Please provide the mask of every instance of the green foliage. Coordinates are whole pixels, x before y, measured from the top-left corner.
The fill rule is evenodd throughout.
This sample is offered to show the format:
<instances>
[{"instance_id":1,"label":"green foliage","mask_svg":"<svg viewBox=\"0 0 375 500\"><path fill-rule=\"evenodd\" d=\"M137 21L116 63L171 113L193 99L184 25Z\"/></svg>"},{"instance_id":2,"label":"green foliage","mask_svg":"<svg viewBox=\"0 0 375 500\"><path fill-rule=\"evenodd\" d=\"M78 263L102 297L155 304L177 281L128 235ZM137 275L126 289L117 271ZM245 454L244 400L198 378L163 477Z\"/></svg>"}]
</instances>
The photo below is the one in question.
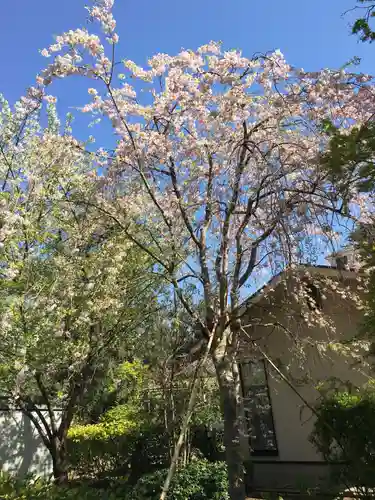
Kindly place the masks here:
<instances>
[{"instance_id":1,"label":"green foliage","mask_svg":"<svg viewBox=\"0 0 375 500\"><path fill-rule=\"evenodd\" d=\"M203 380L197 400L197 401L191 421L193 425L210 427L222 421L222 415L220 403L220 396L218 387L215 379Z\"/></svg>"},{"instance_id":2,"label":"green foliage","mask_svg":"<svg viewBox=\"0 0 375 500\"><path fill-rule=\"evenodd\" d=\"M177 471L172 481L170 492L168 498L171 500L224 500L229 498L227 493L228 485L226 466L224 462L218 462L212 463L205 460L194 460L184 468ZM141 478L132 492L132 499L139 500L146 498L151 500L159 498L162 486L167 472L163 470Z\"/></svg>"},{"instance_id":3,"label":"green foliage","mask_svg":"<svg viewBox=\"0 0 375 500\"><path fill-rule=\"evenodd\" d=\"M109 391L116 391L120 379L127 389L124 403L120 402L99 416L96 423L73 425L68 433L69 441L68 449L69 453L71 475L88 478L122 475L126 476L133 485L142 475L167 466L170 459L170 451L174 443L176 431L178 432L185 404L186 396L184 389L187 380L176 380L176 384L181 390L165 393L161 390L152 390L157 380L158 372L138 360L122 363L114 374L115 389L111 387L113 382L109 381L107 386ZM220 460L223 454L222 437L220 432L215 431L215 424L221 421L220 400L216 381L208 378L201 381L200 393L187 437L187 446L192 455L214 460ZM121 400L121 392L117 394ZM165 371L159 375L165 376Z\"/></svg>"},{"instance_id":4,"label":"green foliage","mask_svg":"<svg viewBox=\"0 0 375 500\"><path fill-rule=\"evenodd\" d=\"M147 500L158 499L167 471L163 469L142 477L134 488L129 487L128 482L119 480L109 481L104 485L72 484L64 487L39 479L16 480L5 474L0 475L0 499L5 500L129 500ZM172 482L169 500L224 500L228 499L227 491L228 485L226 469L226 465L222 462L211 463L204 460L196 460L177 472Z\"/></svg>"},{"instance_id":5,"label":"green foliage","mask_svg":"<svg viewBox=\"0 0 375 500\"><path fill-rule=\"evenodd\" d=\"M352 484L368 486L375 486L375 428L374 424L375 416L375 391L370 387L360 392L351 393L345 392L336 392L323 399L318 409L318 417L315 423L314 430L311 436L311 440L318 450L328 462L344 462L343 467L335 474L334 479L343 484Z\"/></svg>"},{"instance_id":6,"label":"green foliage","mask_svg":"<svg viewBox=\"0 0 375 500\"><path fill-rule=\"evenodd\" d=\"M87 485L83 485L67 487L56 486L52 483L38 479L34 480L31 479L22 481L14 479L2 473L0 477L0 498L3 500L128 500L132 497L128 495L126 486L117 484L110 485L104 489L91 487Z\"/></svg>"},{"instance_id":7,"label":"green foliage","mask_svg":"<svg viewBox=\"0 0 375 500\"><path fill-rule=\"evenodd\" d=\"M91 385L90 390L85 393L85 397L76 418L77 422L92 423L98 423L103 419L103 415L113 408L126 404L129 415L140 411L143 397L142 392L149 377L149 367L139 360L121 362L108 367L106 371L102 372L101 376L96 378L95 383ZM140 351L143 348L138 345ZM124 406L121 412L125 411Z\"/></svg>"},{"instance_id":8,"label":"green foliage","mask_svg":"<svg viewBox=\"0 0 375 500\"><path fill-rule=\"evenodd\" d=\"M365 15L357 19L353 25L352 29L352 33L358 35L360 40L363 42L367 41L371 43L375 40L375 33L371 27L370 24L371 19L375 17L375 4L373 0L358 0L357 2L362 9L363 7Z\"/></svg>"},{"instance_id":9,"label":"green foliage","mask_svg":"<svg viewBox=\"0 0 375 500\"><path fill-rule=\"evenodd\" d=\"M70 469L73 476L88 478L115 476L122 475L127 477L130 484L134 484L143 475L168 466L170 459L170 451L174 441L174 435L167 432L163 424L157 423L151 423L144 420L135 425L133 421L129 427L121 425L105 426L101 424L84 426L73 426L69 434L68 450L69 454ZM204 425L195 425L190 429L189 436L192 454L213 461L222 459L224 450L222 432L216 430Z\"/></svg>"},{"instance_id":10,"label":"green foliage","mask_svg":"<svg viewBox=\"0 0 375 500\"><path fill-rule=\"evenodd\" d=\"M74 425L69 429L68 434L69 439L74 442L79 442L87 440L100 440L104 441L128 434L137 429L141 426L143 422L141 393L148 371L148 366L144 365L138 359L132 362L126 361L122 363L114 370L111 378L107 377L107 389L108 393L115 392L118 398L124 396L121 391L117 391L119 385L126 387L127 395L128 400L123 404L117 404L111 407L100 416L97 423L91 424L78 424Z\"/></svg>"},{"instance_id":11,"label":"green foliage","mask_svg":"<svg viewBox=\"0 0 375 500\"><path fill-rule=\"evenodd\" d=\"M331 136L328 150L322 157L322 163L332 175L335 183L340 189L341 194L345 195L347 188L355 184L360 191L366 192L373 191L375 184L375 170L373 166L375 157L375 122L369 122L359 127L353 127L349 133L343 133L330 122L326 121L322 124L324 132Z\"/></svg>"},{"instance_id":12,"label":"green foliage","mask_svg":"<svg viewBox=\"0 0 375 500\"><path fill-rule=\"evenodd\" d=\"M115 425L103 427L99 425L73 427L73 436L68 443L70 469L75 476L89 478L126 475L130 483L134 484L142 474L167 466L169 461L170 437L162 426L145 423L134 425L134 421L131 426L126 428L124 432L120 432L125 427ZM100 426L98 430L93 428Z\"/></svg>"},{"instance_id":13,"label":"green foliage","mask_svg":"<svg viewBox=\"0 0 375 500\"><path fill-rule=\"evenodd\" d=\"M103 415L100 422L96 424L82 425L76 425L72 426L68 433L68 437L74 442L85 440L107 440L112 439L118 436L122 436L139 427L141 421L137 420L137 416L132 409L129 409L127 405L120 405L113 408Z\"/></svg>"},{"instance_id":14,"label":"green foliage","mask_svg":"<svg viewBox=\"0 0 375 500\"><path fill-rule=\"evenodd\" d=\"M170 436L166 432L164 426L154 422L152 416L147 413L144 404L144 386L148 379L149 373L149 368L138 360L131 362L123 362L116 371L115 379L124 383L127 389L126 402L111 407L100 416L97 423L83 425L79 424L73 425L68 432L69 443L68 448L71 473L76 476L89 478L100 477L126 475L133 484L144 473L148 473L158 467L164 467L169 459ZM111 381L108 386L109 391L116 391L111 386ZM121 390L118 395L121 400Z\"/></svg>"}]
</instances>

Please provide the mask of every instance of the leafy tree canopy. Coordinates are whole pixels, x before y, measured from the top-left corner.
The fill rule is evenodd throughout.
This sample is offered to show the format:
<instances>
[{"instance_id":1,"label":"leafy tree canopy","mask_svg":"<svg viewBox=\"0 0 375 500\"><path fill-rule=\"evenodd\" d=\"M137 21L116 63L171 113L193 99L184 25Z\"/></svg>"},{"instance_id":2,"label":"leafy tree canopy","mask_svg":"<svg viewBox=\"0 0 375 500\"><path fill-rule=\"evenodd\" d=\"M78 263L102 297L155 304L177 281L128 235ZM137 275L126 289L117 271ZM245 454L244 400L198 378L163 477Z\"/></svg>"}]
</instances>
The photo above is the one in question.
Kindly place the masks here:
<instances>
[{"instance_id":1,"label":"leafy tree canopy","mask_svg":"<svg viewBox=\"0 0 375 500\"><path fill-rule=\"evenodd\" d=\"M353 25L352 29L352 33L358 35L360 40L363 42L368 42L372 43L375 39L375 31L372 29L371 22L375 16L375 3L371 0L357 0L358 5L357 5L356 9L360 9L363 14L361 17L357 18Z\"/></svg>"}]
</instances>

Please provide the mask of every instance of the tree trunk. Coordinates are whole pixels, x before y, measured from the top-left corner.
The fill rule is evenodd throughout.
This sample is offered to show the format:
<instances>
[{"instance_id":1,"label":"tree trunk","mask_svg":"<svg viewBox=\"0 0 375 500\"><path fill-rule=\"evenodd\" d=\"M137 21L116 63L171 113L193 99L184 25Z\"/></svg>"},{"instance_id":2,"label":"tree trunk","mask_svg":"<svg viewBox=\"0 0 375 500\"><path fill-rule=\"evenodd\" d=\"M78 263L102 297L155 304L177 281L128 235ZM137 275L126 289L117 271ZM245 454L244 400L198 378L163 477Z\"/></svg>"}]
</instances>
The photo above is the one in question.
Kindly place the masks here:
<instances>
[{"instance_id":1,"label":"tree trunk","mask_svg":"<svg viewBox=\"0 0 375 500\"><path fill-rule=\"evenodd\" d=\"M68 463L66 451L66 446L65 439L61 440L55 438L53 443L51 452L53 465L53 472L54 480L56 484L64 484L68 482Z\"/></svg>"},{"instance_id":2,"label":"tree trunk","mask_svg":"<svg viewBox=\"0 0 375 500\"><path fill-rule=\"evenodd\" d=\"M224 421L224 440L226 461L228 470L229 490L229 495L231 500L245 500L246 496L243 457L241 443L241 428L240 413L238 405L238 399L236 383L232 366L232 360L226 355L221 360L214 356L214 361L220 390L222 410Z\"/></svg>"}]
</instances>

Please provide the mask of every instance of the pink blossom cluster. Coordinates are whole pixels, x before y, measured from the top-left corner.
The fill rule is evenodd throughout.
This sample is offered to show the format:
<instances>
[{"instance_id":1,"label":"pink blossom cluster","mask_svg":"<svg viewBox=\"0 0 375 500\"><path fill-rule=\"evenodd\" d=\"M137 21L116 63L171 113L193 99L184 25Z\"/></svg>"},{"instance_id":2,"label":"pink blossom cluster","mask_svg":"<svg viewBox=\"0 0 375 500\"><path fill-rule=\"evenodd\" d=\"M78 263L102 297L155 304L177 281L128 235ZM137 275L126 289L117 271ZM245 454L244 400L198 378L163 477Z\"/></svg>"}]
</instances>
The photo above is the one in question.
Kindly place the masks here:
<instances>
[{"instance_id":1,"label":"pink blossom cluster","mask_svg":"<svg viewBox=\"0 0 375 500\"><path fill-rule=\"evenodd\" d=\"M42 89L34 87L29 87L27 90L26 95L22 96L17 106L18 115L19 114L26 116L34 112L39 108L44 97L44 93Z\"/></svg>"},{"instance_id":2,"label":"pink blossom cluster","mask_svg":"<svg viewBox=\"0 0 375 500\"><path fill-rule=\"evenodd\" d=\"M101 50L94 50L94 64L79 66L72 60L55 61L57 68L47 69L47 73L65 75L76 73L85 76L99 76L105 92L91 86L89 90L93 100L82 109L109 119L119 140L115 155L117 161L108 161L111 181L117 186L116 177L132 181L133 196L128 195L124 205L136 209L141 197L148 199L142 206L147 208L148 220L158 224L167 241L177 243L183 234L195 249L200 248L195 235L204 231L211 244L206 249L206 258L214 263L218 248L225 244L228 249L227 266L235 266L235 253L239 252L244 260L255 242L272 227L272 235L262 240L265 252L273 239L272 255L285 255L287 244L283 228L287 222L294 248L291 254L294 261L298 260L304 239L328 235L327 231L322 231L320 219L326 210L331 210L339 204L337 195L327 188L325 175L319 167L319 157L328 140L321 132L321 122L328 119L345 131L366 121L375 114L375 103L371 76L326 70L313 73L291 67L280 51L250 59L237 50L223 50L221 44L213 41L194 50L183 50L176 55L158 54L152 57L145 68L128 59L123 61L124 75L117 79L112 77L113 61L107 60ZM95 18L101 20L111 16L112 2L99 2L90 12ZM71 38L73 51L82 44L90 51L89 39L99 43L87 33L84 40Z\"/></svg>"},{"instance_id":3,"label":"pink blossom cluster","mask_svg":"<svg viewBox=\"0 0 375 500\"><path fill-rule=\"evenodd\" d=\"M89 7L88 10L91 17L92 18L100 22L103 30L105 34L111 35L111 39L113 43L118 43L118 35L114 33L116 26L116 22L113 16L112 11L114 3L114 0L96 0L96 1L93 7Z\"/></svg>"},{"instance_id":4,"label":"pink blossom cluster","mask_svg":"<svg viewBox=\"0 0 375 500\"><path fill-rule=\"evenodd\" d=\"M55 53L59 53L55 57L53 62L47 67L37 79L37 82L42 85L49 85L53 78L59 77L60 78L73 74L81 74L83 73L87 75L95 73L101 74L108 70L110 64L108 59L104 55L104 48L100 41L100 39L97 35L89 34L87 30L81 29L67 31L62 35L56 37L56 43L41 51L41 54L45 57L49 57ZM96 59L95 71L85 71L85 65L79 66L83 62L82 53L82 47L90 55Z\"/></svg>"},{"instance_id":5,"label":"pink blossom cluster","mask_svg":"<svg viewBox=\"0 0 375 500\"><path fill-rule=\"evenodd\" d=\"M79 29L75 30L71 30L61 35L56 37L56 43L49 46L49 49L42 49L41 54L45 57L49 57L52 53L59 52L65 47L71 48L81 46L87 49L91 55L95 56L99 53L103 52L103 47L100 42L100 39L97 35L89 34L87 30L83 29ZM79 56L77 52L73 50L71 55L72 59L79 59Z\"/></svg>"}]
</instances>

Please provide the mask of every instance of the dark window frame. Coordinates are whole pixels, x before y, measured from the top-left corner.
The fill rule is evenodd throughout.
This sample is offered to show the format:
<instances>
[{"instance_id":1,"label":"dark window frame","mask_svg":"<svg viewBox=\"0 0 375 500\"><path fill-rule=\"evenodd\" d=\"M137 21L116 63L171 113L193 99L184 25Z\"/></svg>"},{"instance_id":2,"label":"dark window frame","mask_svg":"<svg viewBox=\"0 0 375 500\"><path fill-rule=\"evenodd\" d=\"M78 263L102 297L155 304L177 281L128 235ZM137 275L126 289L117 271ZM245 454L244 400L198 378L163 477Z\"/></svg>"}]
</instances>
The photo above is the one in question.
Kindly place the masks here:
<instances>
[{"instance_id":1,"label":"dark window frame","mask_svg":"<svg viewBox=\"0 0 375 500\"><path fill-rule=\"evenodd\" d=\"M348 268L348 257L347 255L343 255L341 256L337 256L335 260L336 260L336 268L339 270L347 270Z\"/></svg>"},{"instance_id":2,"label":"dark window frame","mask_svg":"<svg viewBox=\"0 0 375 500\"><path fill-rule=\"evenodd\" d=\"M306 289L309 296L309 299L307 300L308 306L310 310L315 310L317 309L322 310L323 308L323 301L321 289L320 285L312 282L307 282L306 285Z\"/></svg>"},{"instance_id":3,"label":"dark window frame","mask_svg":"<svg viewBox=\"0 0 375 500\"><path fill-rule=\"evenodd\" d=\"M274 418L268 378L268 372L266 363L264 359L260 359L256 361L244 361L239 364L240 369L241 389L244 400L246 400L246 394L243 370L243 366L247 364L252 365L261 365L264 373L264 384L253 384L253 387L264 387L269 407L269 414L271 426L272 437L274 448L253 449L252 436L252 431L249 427L249 420L251 423L251 417L245 406L246 429L249 434L248 440L250 449L251 456L256 457L279 457L279 451Z\"/></svg>"}]
</instances>

